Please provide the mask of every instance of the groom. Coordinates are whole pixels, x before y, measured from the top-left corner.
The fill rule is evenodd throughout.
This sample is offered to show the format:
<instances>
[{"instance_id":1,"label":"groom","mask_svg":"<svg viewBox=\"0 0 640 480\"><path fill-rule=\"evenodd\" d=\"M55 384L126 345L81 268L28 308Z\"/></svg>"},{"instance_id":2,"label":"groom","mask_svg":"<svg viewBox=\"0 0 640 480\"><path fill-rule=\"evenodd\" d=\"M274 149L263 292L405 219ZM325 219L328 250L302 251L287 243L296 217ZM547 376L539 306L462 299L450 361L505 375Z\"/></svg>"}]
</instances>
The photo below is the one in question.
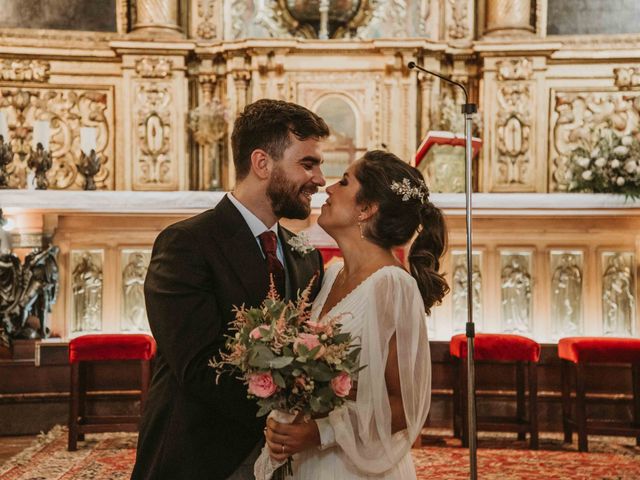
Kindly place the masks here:
<instances>
[{"instance_id":1,"label":"groom","mask_svg":"<svg viewBox=\"0 0 640 480\"><path fill-rule=\"evenodd\" d=\"M298 289L304 289L315 274L323 274L322 258L317 250L304 255L287 244L294 234L278 225L280 217L306 219L311 211L311 197L325 181L321 171L321 140L328 136L330 130L322 119L304 107L283 101L260 100L248 106L235 122L232 137L233 158L236 171L236 188L213 209L169 227L160 233L155 243L145 283L145 293L149 324L159 347L148 401L140 427L136 462L131 479L202 480L223 479L236 480L253 478L253 465L263 443L264 419L256 417L257 408L254 400L247 399L247 388L240 381L227 374L215 383L215 372L207 362L223 348L234 305L258 306L266 296L271 273L279 290L284 297L295 298ZM320 278L316 281L312 297L319 291Z\"/></svg>"}]
</instances>

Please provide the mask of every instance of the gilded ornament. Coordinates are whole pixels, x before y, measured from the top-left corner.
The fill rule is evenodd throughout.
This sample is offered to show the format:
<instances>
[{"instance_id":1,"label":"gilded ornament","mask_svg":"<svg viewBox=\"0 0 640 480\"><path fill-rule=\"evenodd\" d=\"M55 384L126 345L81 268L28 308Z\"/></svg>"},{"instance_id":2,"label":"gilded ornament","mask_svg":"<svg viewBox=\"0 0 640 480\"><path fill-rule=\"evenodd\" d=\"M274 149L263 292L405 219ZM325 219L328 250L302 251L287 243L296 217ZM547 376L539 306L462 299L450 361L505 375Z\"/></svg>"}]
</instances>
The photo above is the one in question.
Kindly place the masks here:
<instances>
[{"instance_id":1,"label":"gilded ornament","mask_svg":"<svg viewBox=\"0 0 640 480\"><path fill-rule=\"evenodd\" d=\"M0 65L0 79L4 81L17 81L40 82L46 82L49 78L50 65L49 61L33 60L5 59Z\"/></svg>"}]
</instances>

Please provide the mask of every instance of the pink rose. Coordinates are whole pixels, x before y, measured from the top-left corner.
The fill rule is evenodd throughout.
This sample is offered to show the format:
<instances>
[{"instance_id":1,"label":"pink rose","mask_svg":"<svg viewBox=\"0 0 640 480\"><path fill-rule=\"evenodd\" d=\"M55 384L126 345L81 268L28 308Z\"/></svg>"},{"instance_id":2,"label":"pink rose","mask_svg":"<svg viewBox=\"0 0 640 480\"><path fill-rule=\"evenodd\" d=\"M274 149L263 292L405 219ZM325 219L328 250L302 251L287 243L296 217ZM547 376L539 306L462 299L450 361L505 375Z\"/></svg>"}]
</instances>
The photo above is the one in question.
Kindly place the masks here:
<instances>
[{"instance_id":1,"label":"pink rose","mask_svg":"<svg viewBox=\"0 0 640 480\"><path fill-rule=\"evenodd\" d=\"M331 386L335 394L339 397L346 397L349 393L351 389L352 385L351 377L346 372L342 372L331 380Z\"/></svg>"},{"instance_id":2,"label":"pink rose","mask_svg":"<svg viewBox=\"0 0 640 480\"><path fill-rule=\"evenodd\" d=\"M257 327L256 327L251 331L249 335L251 339L258 340L262 338L262 333L259 329L269 329L269 326L265 325L261 325Z\"/></svg>"},{"instance_id":3,"label":"pink rose","mask_svg":"<svg viewBox=\"0 0 640 480\"><path fill-rule=\"evenodd\" d=\"M303 345L310 351L318 346L322 346L321 347L314 358L317 359L321 357L324 353L325 349L321 344L319 339L317 335L306 333L300 333L298 337L294 342L294 349L297 354L298 352L298 346Z\"/></svg>"},{"instance_id":4,"label":"pink rose","mask_svg":"<svg viewBox=\"0 0 640 480\"><path fill-rule=\"evenodd\" d=\"M249 393L261 398L267 398L274 394L277 388L270 373L268 372L253 374L249 377L249 382L248 391Z\"/></svg>"},{"instance_id":5,"label":"pink rose","mask_svg":"<svg viewBox=\"0 0 640 480\"><path fill-rule=\"evenodd\" d=\"M333 330L331 325L326 323L320 322L316 322L309 320L306 323L306 324L312 332L319 335L324 333L329 336L333 336Z\"/></svg>"}]
</instances>

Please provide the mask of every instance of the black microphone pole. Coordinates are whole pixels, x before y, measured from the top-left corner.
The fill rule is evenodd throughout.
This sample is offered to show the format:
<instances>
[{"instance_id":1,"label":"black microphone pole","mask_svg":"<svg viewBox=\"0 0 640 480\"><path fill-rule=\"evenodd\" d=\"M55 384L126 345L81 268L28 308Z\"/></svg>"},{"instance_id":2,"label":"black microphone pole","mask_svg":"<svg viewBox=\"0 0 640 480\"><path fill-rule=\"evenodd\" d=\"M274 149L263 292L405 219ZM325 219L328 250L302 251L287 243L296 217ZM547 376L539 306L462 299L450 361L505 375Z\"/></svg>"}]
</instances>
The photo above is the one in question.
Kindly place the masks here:
<instances>
[{"instance_id":1,"label":"black microphone pole","mask_svg":"<svg viewBox=\"0 0 640 480\"><path fill-rule=\"evenodd\" d=\"M472 275L473 271L472 258L472 135L471 131L472 123L472 115L477 112L477 105L469 102L468 93L464 85L438 73L430 71L412 61L407 64L410 69L416 69L439 78L462 89L465 97L465 102L461 109L465 117L465 175L466 211L466 230L467 240L466 244L467 274L467 321L466 326L467 348L467 389L468 395L467 400L468 434L470 462L470 480L477 480L477 447L476 424L474 346L475 329L473 319Z\"/></svg>"}]
</instances>

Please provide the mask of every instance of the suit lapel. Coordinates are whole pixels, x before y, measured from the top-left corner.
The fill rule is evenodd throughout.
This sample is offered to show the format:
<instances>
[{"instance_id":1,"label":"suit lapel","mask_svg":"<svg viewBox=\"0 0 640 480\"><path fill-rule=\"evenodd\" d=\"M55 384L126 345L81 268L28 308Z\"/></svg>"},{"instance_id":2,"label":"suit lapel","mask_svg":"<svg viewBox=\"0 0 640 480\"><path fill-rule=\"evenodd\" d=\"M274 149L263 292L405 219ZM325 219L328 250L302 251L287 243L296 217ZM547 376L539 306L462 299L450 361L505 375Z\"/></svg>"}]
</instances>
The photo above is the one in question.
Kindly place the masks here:
<instances>
[{"instance_id":1,"label":"suit lapel","mask_svg":"<svg viewBox=\"0 0 640 480\"><path fill-rule=\"evenodd\" d=\"M213 233L223 252L228 252L226 258L247 294L248 304L253 305L259 305L267 294L269 281L267 267L256 240L241 214L226 196L215 209L220 210L220 220L217 224L218 229Z\"/></svg>"},{"instance_id":2,"label":"suit lapel","mask_svg":"<svg viewBox=\"0 0 640 480\"><path fill-rule=\"evenodd\" d=\"M295 234L279 226L279 235L282 243L285 260L289 275L291 291L291 297L294 301L297 297L298 290L302 290L306 288L312 276L317 272L313 271L315 267L311 262L310 258L295 251L291 247L288 242Z\"/></svg>"}]
</instances>

